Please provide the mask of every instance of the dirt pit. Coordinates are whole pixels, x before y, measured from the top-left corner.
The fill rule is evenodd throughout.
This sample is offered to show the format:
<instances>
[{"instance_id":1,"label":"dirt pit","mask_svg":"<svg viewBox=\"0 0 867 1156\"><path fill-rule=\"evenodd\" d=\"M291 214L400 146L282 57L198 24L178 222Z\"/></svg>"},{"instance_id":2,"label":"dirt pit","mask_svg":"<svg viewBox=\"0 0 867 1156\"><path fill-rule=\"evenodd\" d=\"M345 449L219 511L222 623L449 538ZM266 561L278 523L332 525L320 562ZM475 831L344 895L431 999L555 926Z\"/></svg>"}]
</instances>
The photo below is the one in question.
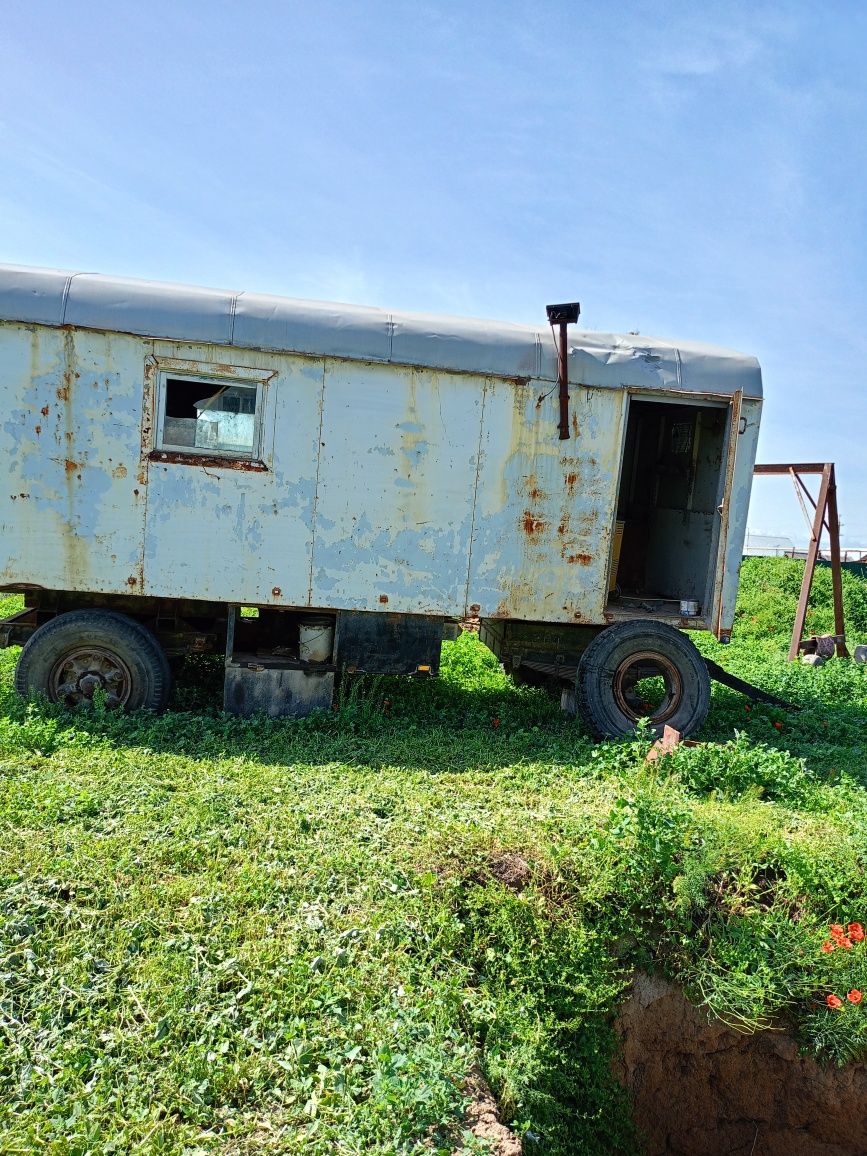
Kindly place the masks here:
<instances>
[{"instance_id":1,"label":"dirt pit","mask_svg":"<svg viewBox=\"0 0 867 1156\"><path fill-rule=\"evenodd\" d=\"M863 1062L842 1068L823 1067L813 1059L799 1056L795 1040L777 1031L745 1036L713 1021L689 1003L679 988L665 980L639 975L635 980L631 996L620 1011L616 1026L622 1042L615 1073L631 1095L634 1119L645 1136L645 1156L863 1156L867 1153L867 1066Z\"/></svg>"}]
</instances>

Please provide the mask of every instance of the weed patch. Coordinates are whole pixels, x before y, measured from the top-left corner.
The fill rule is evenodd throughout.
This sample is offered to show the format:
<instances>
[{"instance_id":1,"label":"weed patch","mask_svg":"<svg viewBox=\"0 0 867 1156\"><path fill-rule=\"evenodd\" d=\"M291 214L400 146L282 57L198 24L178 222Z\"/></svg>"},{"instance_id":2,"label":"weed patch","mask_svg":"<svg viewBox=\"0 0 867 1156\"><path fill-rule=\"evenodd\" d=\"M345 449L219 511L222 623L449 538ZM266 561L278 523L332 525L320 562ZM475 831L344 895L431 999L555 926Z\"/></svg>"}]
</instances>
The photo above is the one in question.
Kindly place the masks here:
<instances>
[{"instance_id":1,"label":"weed patch","mask_svg":"<svg viewBox=\"0 0 867 1156\"><path fill-rule=\"evenodd\" d=\"M789 1026L806 1050L829 1064L867 1056L866 1003L848 995L867 991L862 941L824 951L831 925L865 924L867 693L864 668L836 659L817 671L786 664L784 635L755 632L725 650L706 638L700 645L730 669L799 706L791 712L750 705L728 689L716 687L702 745L645 764L652 737L642 727L631 740L594 744L541 690L514 686L475 637L444 645L441 680L367 679L343 686L337 709L300 720L236 719L221 714L218 665L202 660L186 663L165 716L72 711L17 699L10 688L15 652L0 652L0 815L6 835L0 854L0 1118L4 1151L195 1152L445 1154L482 1143L461 1130L477 1065L497 1097L502 1121L540 1154L632 1153L639 1147L622 1090L613 1078L614 1016L636 969L670 978L716 1016L746 1032L768 1024ZM747 567L740 614L759 618L759 567ZM780 570L775 618L800 582Z\"/></svg>"}]
</instances>

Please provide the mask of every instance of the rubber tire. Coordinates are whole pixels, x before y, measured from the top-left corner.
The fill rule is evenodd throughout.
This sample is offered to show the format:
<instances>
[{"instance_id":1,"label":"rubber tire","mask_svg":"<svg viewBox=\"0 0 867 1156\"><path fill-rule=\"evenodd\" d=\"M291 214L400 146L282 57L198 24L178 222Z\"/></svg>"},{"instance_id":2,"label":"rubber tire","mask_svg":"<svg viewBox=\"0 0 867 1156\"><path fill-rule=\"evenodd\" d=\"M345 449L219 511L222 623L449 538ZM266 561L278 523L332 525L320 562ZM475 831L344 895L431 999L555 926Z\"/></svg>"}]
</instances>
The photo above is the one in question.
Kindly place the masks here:
<instances>
[{"instance_id":1,"label":"rubber tire","mask_svg":"<svg viewBox=\"0 0 867 1156\"><path fill-rule=\"evenodd\" d=\"M616 701L613 685L615 672L632 654L657 653L675 666L682 682L680 699L672 715L653 727L654 734L661 734L666 724L687 736L699 730L706 719L710 702L710 680L707 668L698 650L684 633L664 623L649 621L628 621L603 629L583 652L576 676L576 685L578 710L587 728L595 738L622 737L634 733L637 720L623 712Z\"/></svg>"},{"instance_id":2,"label":"rubber tire","mask_svg":"<svg viewBox=\"0 0 867 1156\"><path fill-rule=\"evenodd\" d=\"M24 645L15 669L15 690L23 697L36 692L50 698L50 675L57 663L67 654L83 646L96 645L113 653L123 660L130 672L131 691L124 708L129 711L144 709L160 713L166 708L171 688L171 674L167 657L152 632L132 618L114 611L98 610L80 610L61 614L39 627Z\"/></svg>"}]
</instances>

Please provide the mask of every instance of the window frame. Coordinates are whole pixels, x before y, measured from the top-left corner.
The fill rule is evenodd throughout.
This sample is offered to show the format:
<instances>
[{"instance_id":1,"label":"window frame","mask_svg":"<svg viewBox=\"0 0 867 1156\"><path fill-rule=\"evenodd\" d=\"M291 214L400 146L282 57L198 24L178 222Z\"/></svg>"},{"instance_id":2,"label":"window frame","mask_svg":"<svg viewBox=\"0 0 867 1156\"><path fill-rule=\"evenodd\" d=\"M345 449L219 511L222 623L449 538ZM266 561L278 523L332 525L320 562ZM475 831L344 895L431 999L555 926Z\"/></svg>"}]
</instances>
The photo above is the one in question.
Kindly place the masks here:
<instances>
[{"instance_id":1,"label":"window frame","mask_svg":"<svg viewBox=\"0 0 867 1156\"><path fill-rule=\"evenodd\" d=\"M153 400L153 435L150 450L155 455L170 454L174 457L179 456L193 463L199 460L212 462L216 459L264 466L270 447L266 443L266 421L270 408L270 383L276 374L275 370L191 361L161 357L147 358L147 374L152 377ZM165 426L168 385L169 379L180 379L201 384L206 388L241 386L255 389L254 433L252 451L233 450L172 444L165 440Z\"/></svg>"}]
</instances>

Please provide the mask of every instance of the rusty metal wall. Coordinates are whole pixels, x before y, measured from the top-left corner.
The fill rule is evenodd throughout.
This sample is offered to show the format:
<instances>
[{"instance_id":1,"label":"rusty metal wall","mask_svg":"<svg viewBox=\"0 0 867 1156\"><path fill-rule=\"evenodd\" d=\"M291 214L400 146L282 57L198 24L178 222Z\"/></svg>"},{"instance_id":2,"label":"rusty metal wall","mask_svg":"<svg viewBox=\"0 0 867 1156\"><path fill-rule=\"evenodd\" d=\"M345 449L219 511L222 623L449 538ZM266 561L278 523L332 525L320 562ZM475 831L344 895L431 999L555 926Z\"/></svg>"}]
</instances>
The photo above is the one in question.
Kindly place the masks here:
<instances>
[{"instance_id":1,"label":"rusty metal wall","mask_svg":"<svg viewBox=\"0 0 867 1156\"><path fill-rule=\"evenodd\" d=\"M135 593L142 589L146 479L140 476L140 433L144 352L141 340L111 334L87 333L32 326L4 325L0 331L0 448L6 484L0 488L0 584L30 583L56 589Z\"/></svg>"},{"instance_id":2,"label":"rusty metal wall","mask_svg":"<svg viewBox=\"0 0 867 1156\"><path fill-rule=\"evenodd\" d=\"M560 441L557 435L558 397L548 384L535 381L517 384L492 379L484 396L484 421L468 601L481 607L480 616L568 622L603 622L610 537L613 530L626 393L622 390L570 389L570 439Z\"/></svg>"},{"instance_id":3,"label":"rusty metal wall","mask_svg":"<svg viewBox=\"0 0 867 1156\"><path fill-rule=\"evenodd\" d=\"M485 378L404 367L368 365L331 361L326 368L310 600L320 606L443 614L464 613Z\"/></svg>"},{"instance_id":4,"label":"rusty metal wall","mask_svg":"<svg viewBox=\"0 0 867 1156\"><path fill-rule=\"evenodd\" d=\"M251 604L308 606L324 367L323 360L157 341L151 346L157 367L169 361L185 363L190 373L242 374L250 371L265 375L263 423L263 470L248 462L213 459L200 463L178 454L149 453L153 437L150 419L145 425L140 453L148 478L144 580L147 593ZM154 374L148 371L144 411L153 415L156 402Z\"/></svg>"},{"instance_id":5,"label":"rusty metal wall","mask_svg":"<svg viewBox=\"0 0 867 1156\"><path fill-rule=\"evenodd\" d=\"M709 617L713 628L723 635L729 635L733 626L740 568L742 561L754 467L756 456L762 404L760 400L744 398L737 436L737 454L731 491L725 498L731 504L726 541L723 546L724 560L722 565L718 565L714 585L714 602Z\"/></svg>"},{"instance_id":6,"label":"rusty metal wall","mask_svg":"<svg viewBox=\"0 0 867 1156\"><path fill-rule=\"evenodd\" d=\"M483 616L562 622L602 623L627 393L622 389L573 387L570 391L571 439L557 438L557 397L549 382L303 356L8 322L0 325L0 447L10 484L0 489L0 585L31 583L54 589L130 593L257 604L454 615L477 603ZM263 465L208 457L193 462L153 448L156 367L169 361L225 376L255 372L263 383ZM738 457L729 557L740 556L757 426L757 402L748 429L753 453ZM722 584L723 621L732 610L736 566Z\"/></svg>"}]
</instances>

